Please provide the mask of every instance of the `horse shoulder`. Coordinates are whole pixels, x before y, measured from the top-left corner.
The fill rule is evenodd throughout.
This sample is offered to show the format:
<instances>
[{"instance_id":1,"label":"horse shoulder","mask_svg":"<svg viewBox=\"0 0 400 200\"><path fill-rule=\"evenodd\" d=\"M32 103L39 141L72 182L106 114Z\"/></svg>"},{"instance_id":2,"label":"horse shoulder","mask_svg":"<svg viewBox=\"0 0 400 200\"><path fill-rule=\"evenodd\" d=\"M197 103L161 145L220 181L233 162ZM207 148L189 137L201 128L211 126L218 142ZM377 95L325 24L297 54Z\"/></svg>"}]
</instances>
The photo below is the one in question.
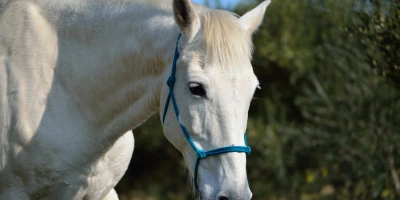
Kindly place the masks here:
<instances>
[{"instance_id":1,"label":"horse shoulder","mask_svg":"<svg viewBox=\"0 0 400 200\"><path fill-rule=\"evenodd\" d=\"M0 1L1 5L0 12L0 199L27 199L34 198L67 199L85 197L89 195L94 195L92 199L105 196L116 184L127 169L133 150L133 138L132 133L126 134L99 156L99 146L89 133L93 132L83 118L77 107L78 103L74 100L64 88L62 78L57 71L63 66L57 66L59 61L59 43L55 28L46 15L46 10L36 3L25 1Z\"/></svg>"},{"instance_id":2,"label":"horse shoulder","mask_svg":"<svg viewBox=\"0 0 400 200\"><path fill-rule=\"evenodd\" d=\"M4 133L13 130L20 135L12 138L17 138L20 145L26 144L30 139L40 123L41 117L45 110L49 91L51 90L55 65L57 61L57 37L55 31L43 16L39 6L33 3L22 1L16 1L8 4L4 11L0 16L0 95L2 96L0 104L0 109L1 117L0 126L4 127L1 133L5 138ZM7 141L16 143L18 141Z\"/></svg>"},{"instance_id":3,"label":"horse shoulder","mask_svg":"<svg viewBox=\"0 0 400 200\"><path fill-rule=\"evenodd\" d=\"M48 99L48 94L52 88L53 74L57 59L57 37L54 30L43 15L40 7L34 3L22 1L2 1L0 12L0 104L0 193L0 199L26 199L20 195L30 190L23 187L30 181L28 177L34 178L34 169L26 170L33 167L29 162L38 158L28 156L34 147L31 143L40 125L42 116L46 109L46 103ZM21 155L27 155L23 159Z\"/></svg>"}]
</instances>

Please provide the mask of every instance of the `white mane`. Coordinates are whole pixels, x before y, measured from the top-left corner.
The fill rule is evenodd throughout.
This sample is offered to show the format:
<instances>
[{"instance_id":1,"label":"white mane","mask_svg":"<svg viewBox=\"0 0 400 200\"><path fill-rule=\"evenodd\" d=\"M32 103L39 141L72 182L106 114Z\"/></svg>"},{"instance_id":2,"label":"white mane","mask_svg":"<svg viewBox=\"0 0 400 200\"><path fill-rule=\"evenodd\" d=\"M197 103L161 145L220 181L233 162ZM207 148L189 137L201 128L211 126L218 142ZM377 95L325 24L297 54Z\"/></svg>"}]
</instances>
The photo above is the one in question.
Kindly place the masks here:
<instances>
[{"instance_id":1,"label":"white mane","mask_svg":"<svg viewBox=\"0 0 400 200\"><path fill-rule=\"evenodd\" d=\"M251 59L252 50L253 48L251 39L237 19L238 19L237 15L227 11L206 9L199 14L202 24L201 39L205 44L207 48L207 53L206 57L209 61L205 63L215 63L219 66L239 67L243 66L241 62L242 61Z\"/></svg>"}]
</instances>

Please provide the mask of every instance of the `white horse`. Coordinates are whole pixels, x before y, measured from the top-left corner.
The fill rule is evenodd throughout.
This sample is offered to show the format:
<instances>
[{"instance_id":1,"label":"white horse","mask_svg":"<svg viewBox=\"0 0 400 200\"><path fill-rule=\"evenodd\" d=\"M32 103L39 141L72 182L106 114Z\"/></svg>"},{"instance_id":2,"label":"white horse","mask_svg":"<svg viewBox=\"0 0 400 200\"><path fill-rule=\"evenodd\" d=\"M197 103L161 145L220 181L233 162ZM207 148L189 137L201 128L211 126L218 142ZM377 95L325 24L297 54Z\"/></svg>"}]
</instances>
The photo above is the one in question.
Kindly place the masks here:
<instances>
[{"instance_id":1,"label":"white horse","mask_svg":"<svg viewBox=\"0 0 400 200\"><path fill-rule=\"evenodd\" d=\"M269 0L264 2L240 18L228 11L214 10L193 4L188 0L108 0L0 0L0 199L11 200L38 199L119 199L113 189L125 172L131 157L134 145L133 135L128 131L140 125L153 114L163 110L169 91L166 82L171 72L175 45L178 35L183 33L178 45L180 56L177 62L175 96L180 113L180 123L185 126L197 148L207 150L230 145L244 146L243 136L246 128L248 108L258 82L250 64L252 48L251 36L261 23ZM246 172L246 153L230 152L205 158L199 166L197 182L201 199L250 199L252 195L249 188ZM183 134L173 109L168 109L164 125L165 136L183 155L191 175L195 176L196 153Z\"/></svg>"}]
</instances>

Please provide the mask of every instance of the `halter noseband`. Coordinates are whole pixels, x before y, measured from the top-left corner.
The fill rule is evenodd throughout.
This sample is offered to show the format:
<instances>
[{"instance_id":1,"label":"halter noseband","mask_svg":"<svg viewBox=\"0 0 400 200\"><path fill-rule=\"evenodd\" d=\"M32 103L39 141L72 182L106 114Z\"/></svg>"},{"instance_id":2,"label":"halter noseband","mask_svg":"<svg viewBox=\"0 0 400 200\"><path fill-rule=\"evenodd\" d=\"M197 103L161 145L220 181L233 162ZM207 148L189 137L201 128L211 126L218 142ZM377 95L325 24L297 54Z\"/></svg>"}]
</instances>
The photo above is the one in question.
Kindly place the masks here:
<instances>
[{"instance_id":1,"label":"halter noseband","mask_svg":"<svg viewBox=\"0 0 400 200\"><path fill-rule=\"evenodd\" d=\"M246 153L247 155L251 153L251 148L247 144L246 133L244 136L245 146L228 146L205 151L197 148L185 127L180 120L180 116L173 90L174 89L175 77L176 67L177 61L179 57L178 45L181 34L179 34L176 44L175 53L170 77L168 79L167 84L169 88L169 92L163 114L163 125L164 123L169 104L172 98L172 103L174 108L175 114L181 128L185 136L192 147L195 150L197 159L195 164L194 175L194 184L197 191L198 191L197 178L198 167L201 160L206 158L209 156L233 152L239 152Z\"/></svg>"}]
</instances>

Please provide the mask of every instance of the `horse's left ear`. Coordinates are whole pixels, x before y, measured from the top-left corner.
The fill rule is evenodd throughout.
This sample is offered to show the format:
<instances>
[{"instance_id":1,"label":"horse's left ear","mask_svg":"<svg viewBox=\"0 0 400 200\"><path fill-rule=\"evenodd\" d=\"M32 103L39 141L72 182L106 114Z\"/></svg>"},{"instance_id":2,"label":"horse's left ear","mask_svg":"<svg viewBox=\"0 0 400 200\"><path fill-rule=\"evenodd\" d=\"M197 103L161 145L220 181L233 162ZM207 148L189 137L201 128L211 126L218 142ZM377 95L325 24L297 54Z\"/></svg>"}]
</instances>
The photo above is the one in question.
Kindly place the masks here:
<instances>
[{"instance_id":1,"label":"horse's left ear","mask_svg":"<svg viewBox=\"0 0 400 200\"><path fill-rule=\"evenodd\" d=\"M190 0L174 0L173 3L174 18L184 36L185 36L190 39L196 34L198 29L199 29L200 24L200 20Z\"/></svg>"},{"instance_id":2,"label":"horse's left ear","mask_svg":"<svg viewBox=\"0 0 400 200\"><path fill-rule=\"evenodd\" d=\"M271 2L271 0L266 0L257 6L257 7L250 11L245 14L239 19L241 23L245 29L247 33L252 34L256 31L261 24L263 20L266 9Z\"/></svg>"}]
</instances>

